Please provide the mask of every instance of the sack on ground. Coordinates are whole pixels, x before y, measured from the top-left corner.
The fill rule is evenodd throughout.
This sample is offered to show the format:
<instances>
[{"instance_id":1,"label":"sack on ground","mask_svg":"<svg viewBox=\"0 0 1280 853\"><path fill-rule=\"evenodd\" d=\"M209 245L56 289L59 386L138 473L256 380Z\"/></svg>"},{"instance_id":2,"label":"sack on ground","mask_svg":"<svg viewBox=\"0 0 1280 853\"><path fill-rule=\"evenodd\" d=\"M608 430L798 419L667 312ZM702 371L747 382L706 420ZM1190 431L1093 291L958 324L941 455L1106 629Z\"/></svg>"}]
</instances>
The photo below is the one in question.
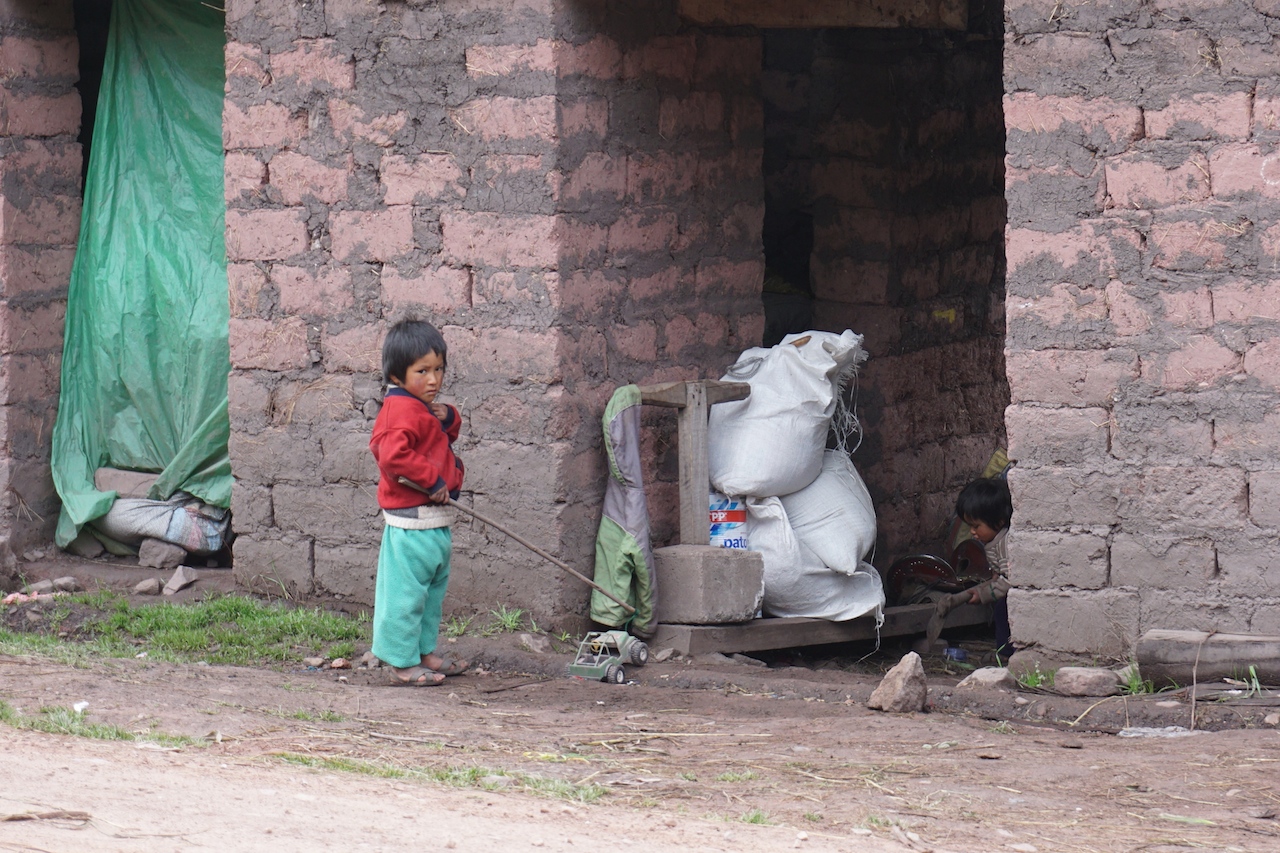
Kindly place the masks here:
<instances>
[{"instance_id":1,"label":"sack on ground","mask_svg":"<svg viewBox=\"0 0 1280 853\"><path fill-rule=\"evenodd\" d=\"M851 576L867 564L863 560L875 544L876 532L876 515L868 490L846 453L838 450L828 450L823 453L821 471L812 484L781 499L789 521L800 543L811 550L827 568Z\"/></svg>"},{"instance_id":2,"label":"sack on ground","mask_svg":"<svg viewBox=\"0 0 1280 853\"><path fill-rule=\"evenodd\" d=\"M158 539L181 547L189 553L201 555L211 554L221 549L225 543L230 524L229 510L209 505L187 493L177 491L171 499L163 501L134 498L117 498L104 516L90 521L89 524L116 541L136 547L145 539Z\"/></svg>"}]
</instances>

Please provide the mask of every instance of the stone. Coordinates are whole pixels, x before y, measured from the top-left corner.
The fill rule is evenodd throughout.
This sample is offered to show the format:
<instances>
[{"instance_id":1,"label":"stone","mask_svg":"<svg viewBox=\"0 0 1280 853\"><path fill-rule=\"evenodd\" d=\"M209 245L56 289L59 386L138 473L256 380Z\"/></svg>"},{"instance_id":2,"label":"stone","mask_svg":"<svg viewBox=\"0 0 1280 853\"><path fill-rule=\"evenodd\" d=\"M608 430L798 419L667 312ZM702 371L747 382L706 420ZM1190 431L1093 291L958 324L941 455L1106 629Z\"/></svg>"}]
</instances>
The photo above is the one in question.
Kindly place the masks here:
<instances>
[{"instance_id":1,"label":"stone","mask_svg":"<svg viewBox=\"0 0 1280 853\"><path fill-rule=\"evenodd\" d=\"M887 674L868 699L867 706L872 709L896 713L914 712L923 710L927 700L927 681L920 656L914 652L908 652Z\"/></svg>"},{"instance_id":2,"label":"stone","mask_svg":"<svg viewBox=\"0 0 1280 853\"><path fill-rule=\"evenodd\" d=\"M659 601L659 620L664 623L681 624L718 624L749 621L758 613L763 598L764 586L764 568L760 552L682 544L653 550L658 589L662 591Z\"/></svg>"},{"instance_id":3,"label":"stone","mask_svg":"<svg viewBox=\"0 0 1280 853\"><path fill-rule=\"evenodd\" d=\"M530 652L541 654L549 653L552 651L550 639L544 635L539 634L521 633L518 638L520 648Z\"/></svg>"},{"instance_id":4,"label":"stone","mask_svg":"<svg viewBox=\"0 0 1280 853\"><path fill-rule=\"evenodd\" d=\"M768 665L763 661L738 653L736 653L730 656L730 659L738 663L750 666L767 668Z\"/></svg>"},{"instance_id":5,"label":"stone","mask_svg":"<svg viewBox=\"0 0 1280 853\"><path fill-rule=\"evenodd\" d=\"M148 578L135 585L132 592L136 595L159 595L164 587L158 578Z\"/></svg>"},{"instance_id":6,"label":"stone","mask_svg":"<svg viewBox=\"0 0 1280 853\"><path fill-rule=\"evenodd\" d=\"M164 595L172 595L181 590L193 584L198 580L198 576L195 570L189 567L183 566L179 566L165 586L163 592Z\"/></svg>"},{"instance_id":7,"label":"stone","mask_svg":"<svg viewBox=\"0 0 1280 853\"><path fill-rule=\"evenodd\" d=\"M675 650L671 648L664 648L652 653L651 657L651 661L656 662L664 662L672 658L675 652Z\"/></svg>"},{"instance_id":8,"label":"stone","mask_svg":"<svg viewBox=\"0 0 1280 853\"><path fill-rule=\"evenodd\" d=\"M1264 717L1263 722L1267 725L1275 727L1276 726L1280 726L1280 714L1276 713L1271 713Z\"/></svg>"},{"instance_id":9,"label":"stone","mask_svg":"<svg viewBox=\"0 0 1280 853\"><path fill-rule=\"evenodd\" d=\"M318 668L324 666L325 662L325 659L321 657L309 657L302 659L305 666Z\"/></svg>"},{"instance_id":10,"label":"stone","mask_svg":"<svg viewBox=\"0 0 1280 853\"><path fill-rule=\"evenodd\" d=\"M381 667L382 663L371 651L367 651L362 655L360 664L362 668L372 669Z\"/></svg>"},{"instance_id":11,"label":"stone","mask_svg":"<svg viewBox=\"0 0 1280 853\"><path fill-rule=\"evenodd\" d=\"M931 644L928 637L920 637L912 643L912 651L922 656L933 654L941 656L948 645L947 641L943 639L936 640Z\"/></svg>"},{"instance_id":12,"label":"stone","mask_svg":"<svg viewBox=\"0 0 1280 853\"><path fill-rule=\"evenodd\" d=\"M957 688L988 688L1006 690L1017 690L1017 682L1007 667L983 667L974 671L957 684Z\"/></svg>"},{"instance_id":13,"label":"stone","mask_svg":"<svg viewBox=\"0 0 1280 853\"><path fill-rule=\"evenodd\" d=\"M1063 695L1072 696L1108 696L1118 694L1120 687L1114 671L1105 668L1085 667L1062 667L1055 673L1054 684L1055 691Z\"/></svg>"},{"instance_id":14,"label":"stone","mask_svg":"<svg viewBox=\"0 0 1280 853\"><path fill-rule=\"evenodd\" d=\"M182 547L157 539L144 539L139 546L138 566L163 569L179 567L188 555Z\"/></svg>"},{"instance_id":15,"label":"stone","mask_svg":"<svg viewBox=\"0 0 1280 853\"><path fill-rule=\"evenodd\" d=\"M29 585L26 590L27 595L36 595L49 594L54 591L54 582L51 580L43 580Z\"/></svg>"},{"instance_id":16,"label":"stone","mask_svg":"<svg viewBox=\"0 0 1280 853\"><path fill-rule=\"evenodd\" d=\"M82 591L83 587L80 584L77 579L71 576L64 576L53 580L53 586L55 591L64 592L75 592Z\"/></svg>"},{"instance_id":17,"label":"stone","mask_svg":"<svg viewBox=\"0 0 1280 853\"><path fill-rule=\"evenodd\" d=\"M93 559L99 557L105 552L105 548L101 542L87 530L83 530L66 546L66 551L76 556L88 559Z\"/></svg>"},{"instance_id":18,"label":"stone","mask_svg":"<svg viewBox=\"0 0 1280 853\"><path fill-rule=\"evenodd\" d=\"M329 669L350 669L351 665L350 661L344 658L335 658L329 665Z\"/></svg>"}]
</instances>

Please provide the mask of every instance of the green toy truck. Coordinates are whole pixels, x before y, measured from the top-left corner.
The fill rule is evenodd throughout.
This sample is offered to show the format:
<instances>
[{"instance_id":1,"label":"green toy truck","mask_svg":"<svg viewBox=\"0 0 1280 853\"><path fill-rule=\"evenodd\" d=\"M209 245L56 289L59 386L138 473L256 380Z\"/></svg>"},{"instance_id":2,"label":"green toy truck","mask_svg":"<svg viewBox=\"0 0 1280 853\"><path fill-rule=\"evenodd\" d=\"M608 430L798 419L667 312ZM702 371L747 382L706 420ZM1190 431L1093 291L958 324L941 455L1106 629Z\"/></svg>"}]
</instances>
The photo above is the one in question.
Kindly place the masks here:
<instances>
[{"instance_id":1,"label":"green toy truck","mask_svg":"<svg viewBox=\"0 0 1280 853\"><path fill-rule=\"evenodd\" d=\"M603 681L615 684L622 684L626 682L625 663L640 666L646 664L649 658L649 650L647 644L621 630L589 633L580 644L575 660L567 666L567 675Z\"/></svg>"}]
</instances>

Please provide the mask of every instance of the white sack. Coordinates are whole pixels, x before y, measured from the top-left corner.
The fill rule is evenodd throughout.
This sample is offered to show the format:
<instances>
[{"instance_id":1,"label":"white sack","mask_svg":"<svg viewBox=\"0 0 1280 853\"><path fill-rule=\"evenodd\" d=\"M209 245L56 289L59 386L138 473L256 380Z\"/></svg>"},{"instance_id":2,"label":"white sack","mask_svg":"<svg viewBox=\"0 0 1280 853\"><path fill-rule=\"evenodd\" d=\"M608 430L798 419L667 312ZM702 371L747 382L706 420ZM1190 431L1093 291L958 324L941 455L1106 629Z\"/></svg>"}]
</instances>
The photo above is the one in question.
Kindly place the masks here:
<instances>
[{"instance_id":1,"label":"white sack","mask_svg":"<svg viewBox=\"0 0 1280 853\"><path fill-rule=\"evenodd\" d=\"M828 450L823 454L821 472L812 484L799 491L780 498L789 522L800 543L812 551L826 567L846 575L852 575L865 565L864 559L876 542L876 516L868 490L845 451Z\"/></svg>"},{"instance_id":2,"label":"white sack","mask_svg":"<svg viewBox=\"0 0 1280 853\"><path fill-rule=\"evenodd\" d=\"M840 574L826 567L818 557L798 540L787 519L786 511L778 497L747 500L748 517L747 533L752 549L762 552L765 584L763 612L772 616L803 616L839 621L850 620L875 611L879 622L885 600L883 585L877 570L865 563L852 575Z\"/></svg>"},{"instance_id":3,"label":"white sack","mask_svg":"<svg viewBox=\"0 0 1280 853\"><path fill-rule=\"evenodd\" d=\"M750 383L752 392L746 400L716 404L710 410L707 439L711 485L726 495L766 497L790 494L811 484L820 473L828 431L842 385L866 358L861 336L847 330L841 334L809 331L803 335L789 335L773 348L753 348L745 351L721 379ZM807 335L811 339L800 348L790 343Z\"/></svg>"},{"instance_id":4,"label":"white sack","mask_svg":"<svg viewBox=\"0 0 1280 853\"><path fill-rule=\"evenodd\" d=\"M158 539L178 546L191 553L205 555L218 551L223 546L230 527L229 510L209 505L184 492L177 492L167 501L132 498L117 498L104 516L92 520L88 523L116 541L136 547L145 539Z\"/></svg>"}]
</instances>

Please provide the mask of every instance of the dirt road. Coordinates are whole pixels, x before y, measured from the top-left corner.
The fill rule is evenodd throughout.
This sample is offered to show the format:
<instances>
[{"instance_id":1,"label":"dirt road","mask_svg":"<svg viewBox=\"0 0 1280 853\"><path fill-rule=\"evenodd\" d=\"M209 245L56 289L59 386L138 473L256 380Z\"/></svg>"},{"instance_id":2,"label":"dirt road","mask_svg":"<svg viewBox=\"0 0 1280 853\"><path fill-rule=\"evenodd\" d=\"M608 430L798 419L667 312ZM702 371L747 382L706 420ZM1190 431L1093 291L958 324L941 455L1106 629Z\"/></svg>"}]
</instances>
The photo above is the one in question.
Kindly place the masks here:
<instances>
[{"instance_id":1,"label":"dirt road","mask_svg":"<svg viewBox=\"0 0 1280 853\"><path fill-rule=\"evenodd\" d=\"M1124 737L1074 729L1049 716L1034 723L1016 716L1032 703L1004 694L987 697L986 708L1009 708L1009 719L948 713L897 716L868 711L862 703L875 681L843 673L665 664L646 666L643 684L612 686L551 676L529 656L485 651L494 642L477 640L465 652L486 665L437 689L393 689L379 686L380 671L292 671L107 660L84 670L28 658L0 658L0 698L26 715L87 701L85 720L200 739L175 748L0 728L0 814L80 812L79 816L0 822L0 850L402 849L411 843L438 850L574 850L636 844L655 850L784 849L894 851L1170 851L1208 849L1263 853L1280 849L1280 736L1274 728L1239 729L1173 738Z\"/></svg>"}]
</instances>

